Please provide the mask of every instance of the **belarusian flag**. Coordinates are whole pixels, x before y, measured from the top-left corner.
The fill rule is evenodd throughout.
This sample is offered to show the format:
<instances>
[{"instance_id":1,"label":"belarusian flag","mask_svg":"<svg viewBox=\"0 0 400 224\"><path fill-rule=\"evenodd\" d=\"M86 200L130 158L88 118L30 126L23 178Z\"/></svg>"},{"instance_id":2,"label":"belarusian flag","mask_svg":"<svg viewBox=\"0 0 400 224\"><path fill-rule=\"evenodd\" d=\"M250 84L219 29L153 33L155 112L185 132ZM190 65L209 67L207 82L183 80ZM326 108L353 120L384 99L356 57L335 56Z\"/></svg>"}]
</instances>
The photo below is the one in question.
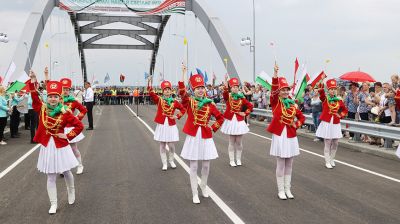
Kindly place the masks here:
<instances>
[{"instance_id":1,"label":"belarusian flag","mask_svg":"<svg viewBox=\"0 0 400 224\"><path fill-rule=\"evenodd\" d=\"M308 83L309 76L307 72L306 67L307 66L303 65L303 70L300 78L298 83L296 83L296 88L294 92L295 94L295 99L297 99L300 103L303 102L303 98L302 97L304 93L307 86L307 81Z\"/></svg>"},{"instance_id":2,"label":"belarusian flag","mask_svg":"<svg viewBox=\"0 0 400 224\"><path fill-rule=\"evenodd\" d=\"M323 71L320 73L312 79L310 85L313 87L311 88L315 88L315 86L316 86L326 77L326 73L325 75L324 71Z\"/></svg>"},{"instance_id":3,"label":"belarusian flag","mask_svg":"<svg viewBox=\"0 0 400 224\"><path fill-rule=\"evenodd\" d=\"M262 71L257 77L255 81L259 84L262 85L262 86L270 91L271 89L272 79L266 72Z\"/></svg>"},{"instance_id":4,"label":"belarusian flag","mask_svg":"<svg viewBox=\"0 0 400 224\"><path fill-rule=\"evenodd\" d=\"M296 75L299 67L299 63L297 58L296 56L295 64L294 79L293 79L295 83L296 79Z\"/></svg>"},{"instance_id":5,"label":"belarusian flag","mask_svg":"<svg viewBox=\"0 0 400 224\"><path fill-rule=\"evenodd\" d=\"M10 87L5 91L8 93L15 93L16 91L18 92L26 86L26 84L22 82L18 81L16 81L10 85Z\"/></svg>"}]
</instances>

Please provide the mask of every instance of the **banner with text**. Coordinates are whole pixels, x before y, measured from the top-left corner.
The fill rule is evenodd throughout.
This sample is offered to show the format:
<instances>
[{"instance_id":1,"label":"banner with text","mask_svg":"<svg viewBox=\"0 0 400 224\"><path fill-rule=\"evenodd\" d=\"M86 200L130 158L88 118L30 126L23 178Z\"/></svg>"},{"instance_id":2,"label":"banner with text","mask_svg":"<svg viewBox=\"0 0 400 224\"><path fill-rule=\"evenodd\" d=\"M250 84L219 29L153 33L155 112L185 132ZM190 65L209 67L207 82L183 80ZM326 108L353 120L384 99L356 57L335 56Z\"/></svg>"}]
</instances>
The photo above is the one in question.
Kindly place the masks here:
<instances>
[{"instance_id":1,"label":"banner with text","mask_svg":"<svg viewBox=\"0 0 400 224\"><path fill-rule=\"evenodd\" d=\"M131 14L133 13L139 15L162 15L181 14L185 14L185 0L60 0L59 4L59 8L66 11L70 12L83 13L81 12L90 13L97 13L120 14Z\"/></svg>"}]
</instances>

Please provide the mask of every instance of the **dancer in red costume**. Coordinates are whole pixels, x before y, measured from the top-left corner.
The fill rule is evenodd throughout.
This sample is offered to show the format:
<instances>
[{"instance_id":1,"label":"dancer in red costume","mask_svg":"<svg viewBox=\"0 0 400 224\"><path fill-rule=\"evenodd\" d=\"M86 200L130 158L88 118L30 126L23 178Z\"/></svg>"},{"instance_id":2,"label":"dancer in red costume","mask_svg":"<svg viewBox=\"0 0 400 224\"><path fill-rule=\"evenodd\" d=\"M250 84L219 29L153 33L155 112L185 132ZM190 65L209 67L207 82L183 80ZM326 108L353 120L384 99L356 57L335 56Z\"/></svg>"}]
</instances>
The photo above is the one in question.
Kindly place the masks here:
<instances>
[{"instance_id":1,"label":"dancer in red costume","mask_svg":"<svg viewBox=\"0 0 400 224\"><path fill-rule=\"evenodd\" d=\"M70 94L70 90L72 86L72 82L69 78L64 78L60 80L63 90L63 103L72 111L73 115L76 109L80 112L77 116L77 117L81 122L87 112L87 109L78 101L72 96ZM69 142L74 153L79 163L76 174L78 174L79 175L83 173L83 169L84 167L82 163L82 157L80 151L79 151L77 143L84 139L85 136L84 136L82 132L80 134L73 139L69 141ZM65 134L68 134L73 128L74 127L68 126L65 129Z\"/></svg>"},{"instance_id":2,"label":"dancer in red costume","mask_svg":"<svg viewBox=\"0 0 400 224\"><path fill-rule=\"evenodd\" d=\"M31 71L29 85L31 93L33 109L39 114L39 124L34 139L35 142L41 144L37 167L40 172L47 174L47 190L51 205L49 210L49 214L55 214L57 210L57 195L56 180L57 174L64 174L68 195L68 200L69 204L73 204L75 200L74 176L70 170L79 164L73 153L68 141L70 141L80 134L83 129L83 125L71 112L68 108L61 103L62 85L57 81L47 81L47 102L43 103L39 98L37 90L38 85L35 73ZM65 127L74 127L67 135L65 132Z\"/></svg>"},{"instance_id":3,"label":"dancer in red costume","mask_svg":"<svg viewBox=\"0 0 400 224\"><path fill-rule=\"evenodd\" d=\"M152 88L152 81L150 77L148 80L148 90L151 98L156 105L157 103L157 112L156 116L154 120L157 124L156 129L154 135L154 140L160 142L160 153L162 164L162 169L163 171L167 170L167 144L169 149L169 154L168 159L172 169L176 169L176 164L174 163L175 147L174 142L179 142L179 134L178 129L176 125L176 119L179 119L185 114L186 110L179 102L171 97L172 93L172 84L168 81L163 81L161 85L163 96L161 97L156 94ZM175 110L178 109L180 112L175 116Z\"/></svg>"},{"instance_id":4,"label":"dancer in red costume","mask_svg":"<svg viewBox=\"0 0 400 224\"><path fill-rule=\"evenodd\" d=\"M229 141L228 150L230 162L231 167L241 166L242 162L241 158L243 150L243 146L242 139L243 135L250 131L247 125L244 120L253 110L253 105L245 99L243 93L239 92L239 87L240 83L237 78L231 78L229 81L225 80L225 86L223 94L223 97L226 104L226 109L224 115L225 120L221 128L221 132L225 134L229 135ZM242 110L244 107L247 108L244 112ZM235 160L235 150L236 152L236 163Z\"/></svg>"},{"instance_id":5,"label":"dancer in red costume","mask_svg":"<svg viewBox=\"0 0 400 224\"><path fill-rule=\"evenodd\" d=\"M340 120L346 116L348 111L342 99L336 96L337 86L335 79L327 80L328 95L325 94L324 85L322 81L319 88L320 101L321 99L323 109L320 118L321 122L316 132L316 136L324 139L325 148L324 146L325 168L332 169L335 165L334 160L338 147L338 140L343 137L340 122Z\"/></svg>"},{"instance_id":6,"label":"dancer in red costume","mask_svg":"<svg viewBox=\"0 0 400 224\"><path fill-rule=\"evenodd\" d=\"M270 99L273 115L272 121L268 127L267 130L272 133L272 141L269 155L276 156L277 160L276 173L278 192L278 197L283 200L295 198L291 192L291 182L293 161L295 156L299 155L299 146L296 133L297 129L301 127L305 120L304 116L295 103L296 102L289 97L290 88L285 78L283 77L278 77L279 66L275 65L274 70L274 76L272 79L272 87Z\"/></svg>"},{"instance_id":7,"label":"dancer in red costume","mask_svg":"<svg viewBox=\"0 0 400 224\"><path fill-rule=\"evenodd\" d=\"M179 94L182 100L182 104L187 110L188 116L183 131L187 135L181 154L182 157L190 161L190 180L193 197L193 203L199 204L197 175L198 161L202 161L201 180L200 187L203 197L209 197L206 189L210 166L210 160L216 159L218 155L212 136L212 131L216 132L224 122L223 116L211 99L207 98L204 81L202 76L197 74L190 77L189 81L195 96L191 96L186 92L185 81L186 67L183 65L182 72L182 81L179 82ZM209 121L213 115L217 120L209 127Z\"/></svg>"}]
</instances>

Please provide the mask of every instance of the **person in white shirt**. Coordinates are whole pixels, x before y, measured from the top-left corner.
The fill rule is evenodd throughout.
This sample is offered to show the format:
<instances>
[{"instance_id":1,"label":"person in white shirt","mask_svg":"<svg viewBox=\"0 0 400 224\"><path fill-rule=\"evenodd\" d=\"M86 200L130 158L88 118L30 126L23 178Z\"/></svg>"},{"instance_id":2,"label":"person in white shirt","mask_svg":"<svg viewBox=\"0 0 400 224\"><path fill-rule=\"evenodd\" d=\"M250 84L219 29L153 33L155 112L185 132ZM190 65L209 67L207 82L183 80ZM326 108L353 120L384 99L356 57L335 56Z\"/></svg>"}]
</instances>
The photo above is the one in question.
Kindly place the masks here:
<instances>
[{"instance_id":1,"label":"person in white shirt","mask_svg":"<svg viewBox=\"0 0 400 224\"><path fill-rule=\"evenodd\" d=\"M94 101L94 93L92 88L90 82L85 82L85 86L84 100L84 104L88 111L87 110L87 114L89 126L87 129L88 130L93 130L93 116L92 112Z\"/></svg>"}]
</instances>

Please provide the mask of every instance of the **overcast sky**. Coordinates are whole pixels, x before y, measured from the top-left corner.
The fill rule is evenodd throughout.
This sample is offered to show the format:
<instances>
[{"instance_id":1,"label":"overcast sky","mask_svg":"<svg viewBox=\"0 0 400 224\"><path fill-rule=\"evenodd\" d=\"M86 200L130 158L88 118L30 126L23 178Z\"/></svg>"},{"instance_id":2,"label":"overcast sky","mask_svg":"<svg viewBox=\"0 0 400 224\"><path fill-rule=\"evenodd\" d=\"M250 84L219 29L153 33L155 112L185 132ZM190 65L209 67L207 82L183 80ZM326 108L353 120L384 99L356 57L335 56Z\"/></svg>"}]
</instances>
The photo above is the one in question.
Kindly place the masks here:
<instances>
[{"instance_id":1,"label":"overcast sky","mask_svg":"<svg viewBox=\"0 0 400 224\"><path fill-rule=\"evenodd\" d=\"M299 58L300 63L306 62L309 73L313 74L325 69L330 76L337 77L346 72L360 69L370 74L380 81L389 81L391 75L400 71L400 2L396 0L315 0L256 0L256 72L264 70L271 75L274 61L273 51L267 43L274 42L278 61L282 72L292 81L295 57ZM155 73L162 72L164 59L165 78L174 82L180 77L180 65L184 56L183 39L172 34L188 36L190 56L190 69L201 68L210 73L214 72L221 81L225 72L222 61L200 21L197 21L191 12L186 15L173 15L167 25L162 41ZM54 69L54 74L52 78L71 77L78 83L82 81L80 70L80 64L70 22L65 12L55 9L43 35L34 62L34 70L41 72L45 65L50 64L49 49L44 47L46 41L50 43L53 61L60 62ZM125 84L129 85L144 84L143 72L148 70L151 52L135 50L85 50L88 69L88 79L92 80L93 75L102 84L106 73L110 74L112 80L107 84L119 84L119 74L123 72L127 76ZM240 42L242 37L252 36L252 0L205 0L219 16L229 35L236 45L244 62L249 64L249 71L240 78L243 80L252 80L252 59L248 47L241 47ZM0 0L0 33L8 33L10 43L0 43L0 75L4 76L13 54L17 43L21 38L22 29L36 0ZM138 43L125 37L111 37L100 42L117 43ZM68 34L57 35L50 39L51 35L64 32ZM332 62L328 64L324 63L328 58ZM126 28L118 24L113 27Z\"/></svg>"}]
</instances>

